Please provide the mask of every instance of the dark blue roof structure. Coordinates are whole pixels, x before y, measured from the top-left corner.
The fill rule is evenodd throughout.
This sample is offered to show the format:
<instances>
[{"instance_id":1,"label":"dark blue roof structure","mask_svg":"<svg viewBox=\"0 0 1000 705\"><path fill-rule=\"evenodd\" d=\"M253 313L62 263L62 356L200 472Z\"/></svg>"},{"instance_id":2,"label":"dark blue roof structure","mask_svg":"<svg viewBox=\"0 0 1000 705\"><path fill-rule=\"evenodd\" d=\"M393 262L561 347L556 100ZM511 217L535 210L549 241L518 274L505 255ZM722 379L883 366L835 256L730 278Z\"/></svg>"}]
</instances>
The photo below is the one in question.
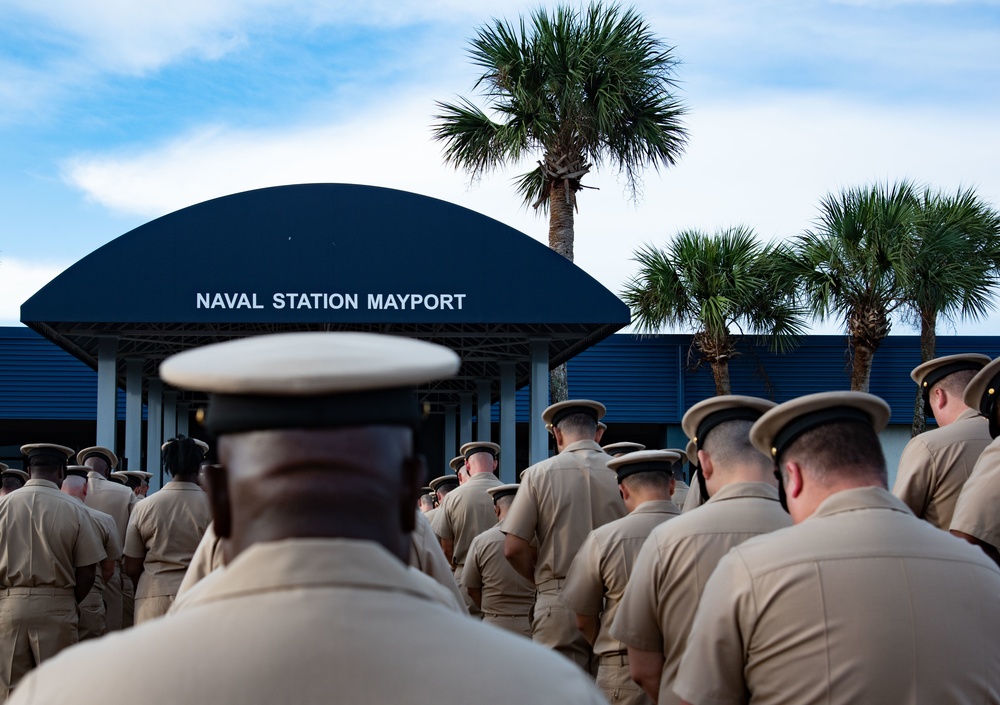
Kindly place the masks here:
<instances>
[{"instance_id":1,"label":"dark blue roof structure","mask_svg":"<svg viewBox=\"0 0 1000 705\"><path fill-rule=\"evenodd\" d=\"M294 330L363 330L432 339L457 351L464 361L460 376L426 391L425 400L454 402L458 393L472 391L475 379L499 379L499 361L515 361L518 382L527 382L531 340L548 339L550 364L557 365L630 323L628 306L586 273L532 238L488 217L444 201L385 188L338 184L311 184L269 188L232 195L201 203L154 220L112 241L70 267L21 306L21 321L94 368L100 336L116 337L118 358L143 357L145 377L155 377L159 360L180 350L245 335Z\"/></svg>"}]
</instances>

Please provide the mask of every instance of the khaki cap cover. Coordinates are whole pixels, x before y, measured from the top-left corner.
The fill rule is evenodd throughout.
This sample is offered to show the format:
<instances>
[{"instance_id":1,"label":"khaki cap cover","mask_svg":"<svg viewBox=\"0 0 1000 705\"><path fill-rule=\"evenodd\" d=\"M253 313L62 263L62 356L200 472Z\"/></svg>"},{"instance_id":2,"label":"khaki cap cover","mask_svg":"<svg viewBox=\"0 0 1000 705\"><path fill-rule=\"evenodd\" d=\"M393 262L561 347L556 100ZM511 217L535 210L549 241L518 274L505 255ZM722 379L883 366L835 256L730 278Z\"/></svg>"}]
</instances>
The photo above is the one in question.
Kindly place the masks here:
<instances>
[{"instance_id":1,"label":"khaki cap cover","mask_svg":"<svg viewBox=\"0 0 1000 705\"><path fill-rule=\"evenodd\" d=\"M736 395L724 395L706 399L692 406L685 414L682 420L682 428L689 439L699 444L698 431L704 421L709 417L717 413L737 409L744 409L762 414L777 405L772 401L756 397Z\"/></svg>"},{"instance_id":2,"label":"khaki cap cover","mask_svg":"<svg viewBox=\"0 0 1000 705\"><path fill-rule=\"evenodd\" d=\"M500 445L490 442L471 442L461 445L460 452L463 461L476 452L489 452L496 459L500 453Z\"/></svg>"},{"instance_id":3,"label":"khaki cap cover","mask_svg":"<svg viewBox=\"0 0 1000 705\"><path fill-rule=\"evenodd\" d=\"M70 448L58 444L42 443L36 443L34 444L28 444L21 446L20 451L23 455L30 457L37 455L47 455L64 456L66 461L73 457L74 451Z\"/></svg>"},{"instance_id":4,"label":"khaki cap cover","mask_svg":"<svg viewBox=\"0 0 1000 705\"><path fill-rule=\"evenodd\" d=\"M494 501L504 496L516 494L520 484L512 483L514 484L505 484L489 488L485 491L492 497Z\"/></svg>"},{"instance_id":5,"label":"khaki cap cover","mask_svg":"<svg viewBox=\"0 0 1000 705\"><path fill-rule=\"evenodd\" d=\"M76 454L76 459L78 464L83 465L88 457L95 455L101 456L109 462L109 466L111 470L117 468L119 461L117 456L108 448L97 446L84 448Z\"/></svg>"},{"instance_id":6,"label":"khaki cap cover","mask_svg":"<svg viewBox=\"0 0 1000 705\"><path fill-rule=\"evenodd\" d=\"M617 473L619 482L630 475L638 473L658 470L667 473L672 473L673 464L682 457L678 452L670 450L641 450L611 459L607 463L608 468Z\"/></svg>"},{"instance_id":7,"label":"khaki cap cover","mask_svg":"<svg viewBox=\"0 0 1000 705\"><path fill-rule=\"evenodd\" d=\"M912 380L920 387L928 387L949 374L964 369L980 369L989 363L990 359L987 355L971 353L938 357L923 363L914 368L910 374ZM950 371L942 370L943 374L939 376L931 374L946 367L951 369L952 365L956 367Z\"/></svg>"},{"instance_id":8,"label":"khaki cap cover","mask_svg":"<svg viewBox=\"0 0 1000 705\"><path fill-rule=\"evenodd\" d=\"M800 432L838 421L850 419L847 415L840 417L824 415L824 412L834 412L838 409L858 411L867 418L876 434L887 426L891 411L889 405L879 397L867 393L848 391L826 392L803 396L776 406L762 416L751 428L750 439L755 448L768 457L773 458L783 449L776 446L776 437L793 422L808 423L809 417L815 416L818 421L814 424L803 428ZM781 445L786 445L795 439L793 437Z\"/></svg>"},{"instance_id":9,"label":"khaki cap cover","mask_svg":"<svg viewBox=\"0 0 1000 705\"><path fill-rule=\"evenodd\" d=\"M76 476L86 478L91 468L81 465L68 465L65 471L66 476Z\"/></svg>"},{"instance_id":10,"label":"khaki cap cover","mask_svg":"<svg viewBox=\"0 0 1000 705\"><path fill-rule=\"evenodd\" d=\"M606 407L599 402L591 400L568 400L554 404L546 408L542 413L542 420L547 424L554 424L556 418L564 415L568 413L574 413L576 408L581 412L593 414L597 423L606 415Z\"/></svg>"},{"instance_id":11,"label":"khaki cap cover","mask_svg":"<svg viewBox=\"0 0 1000 705\"><path fill-rule=\"evenodd\" d=\"M113 472L109 473L108 480L118 483L122 485L127 485L128 477L125 472Z\"/></svg>"},{"instance_id":12,"label":"khaki cap cover","mask_svg":"<svg viewBox=\"0 0 1000 705\"><path fill-rule=\"evenodd\" d=\"M964 404L984 415L988 414L991 406L995 403L1000 388L998 384L1000 375L1000 356L984 366L982 370L972 379L966 387L964 394Z\"/></svg>"},{"instance_id":13,"label":"khaki cap cover","mask_svg":"<svg viewBox=\"0 0 1000 705\"><path fill-rule=\"evenodd\" d=\"M610 444L603 446L603 450L610 455L617 453L624 453L626 454L645 450L646 448L643 444L625 441Z\"/></svg>"},{"instance_id":14,"label":"khaki cap cover","mask_svg":"<svg viewBox=\"0 0 1000 705\"><path fill-rule=\"evenodd\" d=\"M461 468L464 467L466 461L465 456L461 455L453 458L449 463L449 467L457 474Z\"/></svg>"},{"instance_id":15,"label":"khaki cap cover","mask_svg":"<svg viewBox=\"0 0 1000 705\"><path fill-rule=\"evenodd\" d=\"M209 448L209 444L199 439L191 438L191 439L202 451L204 455L207 455ZM169 445L174 441L171 439L161 445L161 451L165 451Z\"/></svg>"},{"instance_id":16,"label":"khaki cap cover","mask_svg":"<svg viewBox=\"0 0 1000 705\"><path fill-rule=\"evenodd\" d=\"M22 470L7 467L6 466L0 474L4 476L15 476L19 478L24 482L28 481L29 477L28 473Z\"/></svg>"},{"instance_id":17,"label":"khaki cap cover","mask_svg":"<svg viewBox=\"0 0 1000 705\"><path fill-rule=\"evenodd\" d=\"M154 475L148 472L142 471L123 471L118 474L138 480L144 483L150 479Z\"/></svg>"},{"instance_id":18,"label":"khaki cap cover","mask_svg":"<svg viewBox=\"0 0 1000 705\"><path fill-rule=\"evenodd\" d=\"M695 467L698 467L698 454L697 442L692 439L687 442L685 453L690 464Z\"/></svg>"},{"instance_id":19,"label":"khaki cap cover","mask_svg":"<svg viewBox=\"0 0 1000 705\"><path fill-rule=\"evenodd\" d=\"M459 480L457 476L453 475L445 475L433 479L428 483L432 490L436 492L441 486L450 484L457 487L459 484Z\"/></svg>"}]
</instances>

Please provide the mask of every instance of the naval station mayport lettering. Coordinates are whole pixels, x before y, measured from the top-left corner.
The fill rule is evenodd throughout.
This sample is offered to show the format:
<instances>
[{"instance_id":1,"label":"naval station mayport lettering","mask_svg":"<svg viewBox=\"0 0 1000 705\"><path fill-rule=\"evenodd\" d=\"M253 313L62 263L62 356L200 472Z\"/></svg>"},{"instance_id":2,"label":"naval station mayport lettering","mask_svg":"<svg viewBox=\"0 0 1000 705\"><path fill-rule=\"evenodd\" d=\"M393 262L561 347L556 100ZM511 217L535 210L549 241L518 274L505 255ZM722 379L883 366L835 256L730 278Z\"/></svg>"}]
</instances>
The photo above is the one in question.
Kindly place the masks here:
<instances>
[{"instance_id":1,"label":"naval station mayport lettering","mask_svg":"<svg viewBox=\"0 0 1000 705\"><path fill-rule=\"evenodd\" d=\"M392 293L363 295L355 293L308 293L289 292L272 294L269 305L273 309L316 310L357 310L362 302L367 310L462 310L467 294L421 293L398 294ZM265 296L258 297L258 293L236 292L208 292L196 294L196 309L264 309L268 307L260 301L267 301Z\"/></svg>"}]
</instances>

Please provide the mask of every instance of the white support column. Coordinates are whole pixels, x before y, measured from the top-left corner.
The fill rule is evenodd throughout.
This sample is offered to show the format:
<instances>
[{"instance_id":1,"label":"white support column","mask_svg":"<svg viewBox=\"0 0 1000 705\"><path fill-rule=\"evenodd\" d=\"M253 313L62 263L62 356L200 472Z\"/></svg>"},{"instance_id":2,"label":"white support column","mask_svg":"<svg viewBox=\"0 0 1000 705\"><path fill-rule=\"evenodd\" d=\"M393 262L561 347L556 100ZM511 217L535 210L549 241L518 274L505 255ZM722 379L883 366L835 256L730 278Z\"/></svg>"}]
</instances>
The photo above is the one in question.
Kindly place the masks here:
<instances>
[{"instance_id":1,"label":"white support column","mask_svg":"<svg viewBox=\"0 0 1000 705\"><path fill-rule=\"evenodd\" d=\"M142 469L153 474L149 482L151 493L159 489L162 485L160 481L161 455L160 447L163 441L163 398L162 381L157 378L150 378L147 383L147 437L146 466Z\"/></svg>"},{"instance_id":2,"label":"white support column","mask_svg":"<svg viewBox=\"0 0 1000 705\"><path fill-rule=\"evenodd\" d=\"M476 440L482 442L491 442L492 438L491 429L491 382L487 379L480 379L476 381L477 421L477 433Z\"/></svg>"},{"instance_id":3,"label":"white support column","mask_svg":"<svg viewBox=\"0 0 1000 705\"><path fill-rule=\"evenodd\" d=\"M472 421L473 402L471 393L462 393L460 396L460 412L459 435L459 445L463 445L473 440Z\"/></svg>"},{"instance_id":4,"label":"white support column","mask_svg":"<svg viewBox=\"0 0 1000 705\"><path fill-rule=\"evenodd\" d=\"M116 451L117 381L117 339L108 337L99 339L98 344L97 414L97 423L96 444Z\"/></svg>"},{"instance_id":5,"label":"white support column","mask_svg":"<svg viewBox=\"0 0 1000 705\"><path fill-rule=\"evenodd\" d=\"M516 479L516 371L514 362L505 361L500 363L500 444L501 448L500 461L500 479L505 483L514 483Z\"/></svg>"},{"instance_id":6,"label":"white support column","mask_svg":"<svg viewBox=\"0 0 1000 705\"><path fill-rule=\"evenodd\" d=\"M126 361L126 403L125 426L125 443L124 456L128 461L128 470L140 470L142 466L142 376L143 358L128 357Z\"/></svg>"},{"instance_id":7,"label":"white support column","mask_svg":"<svg viewBox=\"0 0 1000 705\"><path fill-rule=\"evenodd\" d=\"M163 393L163 440L169 440L177 435L177 404L178 392L174 391L168 391ZM164 477L162 468L158 468L154 473L159 479L161 487L168 479Z\"/></svg>"},{"instance_id":8,"label":"white support column","mask_svg":"<svg viewBox=\"0 0 1000 705\"><path fill-rule=\"evenodd\" d=\"M547 339L531 341L530 346L531 359L530 364L530 409L529 432L529 464L534 464L548 457L548 435L541 417L542 412L549 404L548 392L549 388L549 348Z\"/></svg>"},{"instance_id":9,"label":"white support column","mask_svg":"<svg viewBox=\"0 0 1000 705\"><path fill-rule=\"evenodd\" d=\"M457 438L457 405L453 404L444 404L444 443L445 463L448 463L453 458L457 456L458 449Z\"/></svg>"}]
</instances>

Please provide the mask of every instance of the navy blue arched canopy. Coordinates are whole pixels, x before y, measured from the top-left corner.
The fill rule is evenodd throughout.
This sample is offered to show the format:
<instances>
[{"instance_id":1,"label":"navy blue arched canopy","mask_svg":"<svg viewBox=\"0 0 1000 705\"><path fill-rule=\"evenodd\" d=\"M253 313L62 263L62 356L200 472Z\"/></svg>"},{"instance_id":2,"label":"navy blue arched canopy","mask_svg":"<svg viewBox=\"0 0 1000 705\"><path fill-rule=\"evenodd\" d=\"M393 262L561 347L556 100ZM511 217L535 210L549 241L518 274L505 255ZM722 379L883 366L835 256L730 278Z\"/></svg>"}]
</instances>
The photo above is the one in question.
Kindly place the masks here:
<instances>
[{"instance_id":1,"label":"navy blue arched canopy","mask_svg":"<svg viewBox=\"0 0 1000 705\"><path fill-rule=\"evenodd\" d=\"M473 379L497 379L499 362L516 361L518 383L527 381L530 340L548 339L551 365L557 365L629 323L628 307L585 272L526 235L467 208L412 193L367 186L336 184L312 184L268 188L222 197L173 212L121 236L74 264L21 306L21 321L96 368L99 337L116 336L119 360L132 355L145 359L145 374L155 376L159 360L182 349L245 335L292 330L361 330L421 337L449 346L461 355L464 364L459 378L426 391L430 401L454 401L456 393L473 390Z\"/></svg>"}]
</instances>

